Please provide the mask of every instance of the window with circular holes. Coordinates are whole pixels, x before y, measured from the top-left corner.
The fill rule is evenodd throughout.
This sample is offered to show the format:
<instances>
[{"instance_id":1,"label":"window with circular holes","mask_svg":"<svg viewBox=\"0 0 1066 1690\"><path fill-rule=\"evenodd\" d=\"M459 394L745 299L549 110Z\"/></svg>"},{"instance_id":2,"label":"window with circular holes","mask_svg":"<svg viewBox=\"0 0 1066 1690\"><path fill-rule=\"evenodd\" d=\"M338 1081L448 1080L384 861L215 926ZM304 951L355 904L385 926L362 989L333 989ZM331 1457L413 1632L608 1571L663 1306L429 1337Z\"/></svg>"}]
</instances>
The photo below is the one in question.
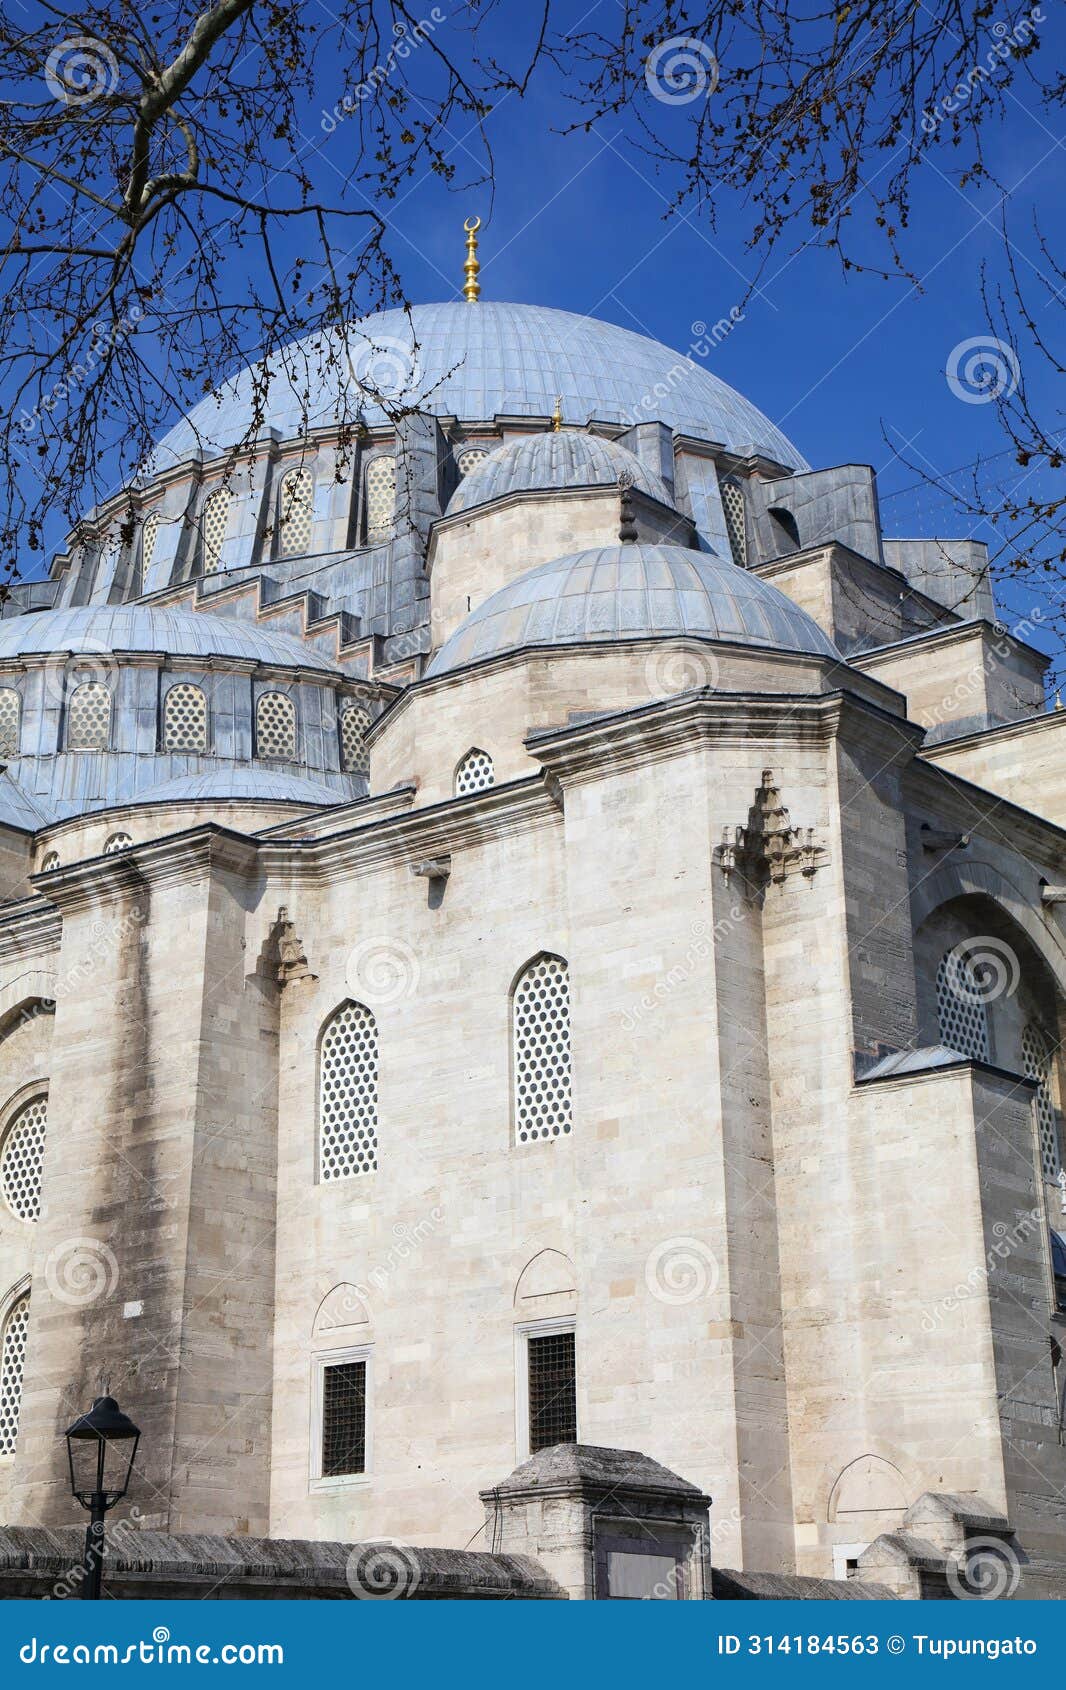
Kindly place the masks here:
<instances>
[{"instance_id":1,"label":"window with circular holes","mask_svg":"<svg viewBox=\"0 0 1066 1690\"><path fill-rule=\"evenodd\" d=\"M512 1009L514 1130L516 1143L523 1144L570 1134L572 1127L571 1081L570 998L568 966L562 957L542 953L526 966L514 987Z\"/></svg>"},{"instance_id":2,"label":"window with circular holes","mask_svg":"<svg viewBox=\"0 0 1066 1690\"><path fill-rule=\"evenodd\" d=\"M378 1032L375 1017L366 1006L352 1002L341 1007L328 1022L321 1037L319 1089L319 1179L324 1182L372 1173L377 1169L378 1119Z\"/></svg>"},{"instance_id":3,"label":"window with circular holes","mask_svg":"<svg viewBox=\"0 0 1066 1690\"><path fill-rule=\"evenodd\" d=\"M41 1093L17 1106L7 1123L0 1138L0 1192L7 1207L20 1220L35 1222L40 1214L42 1165L47 1123L47 1094Z\"/></svg>"},{"instance_id":4,"label":"window with circular holes","mask_svg":"<svg viewBox=\"0 0 1066 1690\"><path fill-rule=\"evenodd\" d=\"M30 1297L27 1291L12 1304L0 1332L0 1456L9 1456L15 1453L19 1424L30 1307Z\"/></svg>"}]
</instances>

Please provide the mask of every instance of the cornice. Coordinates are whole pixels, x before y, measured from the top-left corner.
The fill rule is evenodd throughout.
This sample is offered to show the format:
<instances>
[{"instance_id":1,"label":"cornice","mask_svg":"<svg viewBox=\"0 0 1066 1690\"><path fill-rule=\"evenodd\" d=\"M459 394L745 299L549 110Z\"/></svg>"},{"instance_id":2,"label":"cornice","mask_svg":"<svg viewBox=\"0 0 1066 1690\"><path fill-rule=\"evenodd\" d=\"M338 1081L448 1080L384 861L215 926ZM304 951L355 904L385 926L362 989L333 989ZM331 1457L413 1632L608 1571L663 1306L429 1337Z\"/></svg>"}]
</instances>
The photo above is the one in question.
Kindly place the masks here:
<instances>
[{"instance_id":1,"label":"cornice","mask_svg":"<svg viewBox=\"0 0 1066 1690\"><path fill-rule=\"evenodd\" d=\"M211 822L107 855L102 855L32 876L30 883L64 915L102 906L130 893L181 882L195 882L218 870L246 874L255 872L257 846L252 838Z\"/></svg>"},{"instance_id":2,"label":"cornice","mask_svg":"<svg viewBox=\"0 0 1066 1690\"><path fill-rule=\"evenodd\" d=\"M39 896L0 906L0 961L25 960L58 948L61 942L62 924L58 909Z\"/></svg>"},{"instance_id":3,"label":"cornice","mask_svg":"<svg viewBox=\"0 0 1066 1690\"><path fill-rule=\"evenodd\" d=\"M922 755L910 764L908 779L916 799L925 801L926 807L948 820L957 819L965 831L973 831L1038 863L1066 867L1066 829L965 778L951 770L931 763Z\"/></svg>"},{"instance_id":4,"label":"cornice","mask_svg":"<svg viewBox=\"0 0 1066 1690\"><path fill-rule=\"evenodd\" d=\"M1066 730L1066 711L1051 710L955 737L938 741L922 752L923 759L937 764L942 754L954 752L989 743L1009 742L1013 739L1052 729Z\"/></svg>"},{"instance_id":5,"label":"cornice","mask_svg":"<svg viewBox=\"0 0 1066 1690\"><path fill-rule=\"evenodd\" d=\"M864 670L869 666L916 651L923 653L931 649L963 643L976 637L991 643L1006 642L1027 658L1037 660L1041 669L1046 669L1051 659L1032 645L1018 638L1007 629L996 625L983 618L972 618L964 621L914 634L890 643L852 654L849 661L856 667Z\"/></svg>"}]
</instances>

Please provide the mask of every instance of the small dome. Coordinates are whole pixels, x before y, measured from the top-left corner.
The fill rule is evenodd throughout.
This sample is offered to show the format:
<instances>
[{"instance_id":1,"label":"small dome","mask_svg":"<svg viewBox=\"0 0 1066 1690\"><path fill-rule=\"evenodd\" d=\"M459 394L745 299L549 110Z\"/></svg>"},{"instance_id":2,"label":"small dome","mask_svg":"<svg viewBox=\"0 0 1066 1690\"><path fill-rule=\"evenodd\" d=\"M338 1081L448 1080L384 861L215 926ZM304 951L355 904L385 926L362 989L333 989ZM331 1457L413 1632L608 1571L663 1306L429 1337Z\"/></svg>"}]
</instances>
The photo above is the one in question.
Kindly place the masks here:
<instances>
[{"instance_id":1,"label":"small dome","mask_svg":"<svg viewBox=\"0 0 1066 1690\"><path fill-rule=\"evenodd\" d=\"M538 566L496 592L466 618L428 665L427 676L439 675L523 647L622 641L650 637L691 637L843 660L840 653L811 617L771 584L714 555L668 545L622 544L573 554Z\"/></svg>"},{"instance_id":2,"label":"small dome","mask_svg":"<svg viewBox=\"0 0 1066 1690\"><path fill-rule=\"evenodd\" d=\"M268 631L253 623L229 617L131 604L123 606L84 607L35 612L0 620L0 662L25 655L68 652L75 655L100 655L118 651L156 653L193 658L232 657L283 667L341 673L339 666L317 651L294 638Z\"/></svg>"},{"instance_id":3,"label":"small dome","mask_svg":"<svg viewBox=\"0 0 1066 1690\"><path fill-rule=\"evenodd\" d=\"M145 803L180 801L191 803L203 801L252 800L271 803L298 803L307 807L343 804L351 801L349 780L345 780L345 792L336 791L322 783L278 771L254 767L238 766L232 768L176 778L140 793L130 802Z\"/></svg>"},{"instance_id":4,"label":"small dome","mask_svg":"<svg viewBox=\"0 0 1066 1690\"><path fill-rule=\"evenodd\" d=\"M541 489L617 485L620 475L627 472L636 488L672 508L674 503L663 480L649 471L634 453L610 440L578 432L564 430L529 436L506 444L490 452L462 481L447 506L448 515L478 507L508 494Z\"/></svg>"}]
</instances>

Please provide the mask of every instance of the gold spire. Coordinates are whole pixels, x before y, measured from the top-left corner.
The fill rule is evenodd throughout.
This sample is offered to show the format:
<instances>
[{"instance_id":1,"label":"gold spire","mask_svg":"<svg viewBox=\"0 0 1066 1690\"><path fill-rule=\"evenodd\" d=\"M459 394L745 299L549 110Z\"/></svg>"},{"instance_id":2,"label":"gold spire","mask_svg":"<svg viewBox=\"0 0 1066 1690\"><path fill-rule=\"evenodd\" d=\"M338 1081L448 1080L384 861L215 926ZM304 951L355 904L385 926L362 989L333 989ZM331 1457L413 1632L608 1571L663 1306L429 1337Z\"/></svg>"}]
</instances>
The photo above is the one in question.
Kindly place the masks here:
<instances>
[{"instance_id":1,"label":"gold spire","mask_svg":"<svg viewBox=\"0 0 1066 1690\"><path fill-rule=\"evenodd\" d=\"M480 285L478 279L480 265L477 256L477 232L482 224L480 218L476 216L465 220L464 227L467 236L466 247L466 260L464 266L465 283L463 291L466 301L472 304L478 301L480 294Z\"/></svg>"},{"instance_id":2,"label":"gold spire","mask_svg":"<svg viewBox=\"0 0 1066 1690\"><path fill-rule=\"evenodd\" d=\"M562 402L561 394L556 400L555 409L552 415L552 428L555 433L561 431L563 425Z\"/></svg>"},{"instance_id":3,"label":"gold spire","mask_svg":"<svg viewBox=\"0 0 1066 1690\"><path fill-rule=\"evenodd\" d=\"M1062 711L1064 708L1060 692L1056 690L1055 697L1055 702L1054 707L1056 711Z\"/></svg>"}]
</instances>

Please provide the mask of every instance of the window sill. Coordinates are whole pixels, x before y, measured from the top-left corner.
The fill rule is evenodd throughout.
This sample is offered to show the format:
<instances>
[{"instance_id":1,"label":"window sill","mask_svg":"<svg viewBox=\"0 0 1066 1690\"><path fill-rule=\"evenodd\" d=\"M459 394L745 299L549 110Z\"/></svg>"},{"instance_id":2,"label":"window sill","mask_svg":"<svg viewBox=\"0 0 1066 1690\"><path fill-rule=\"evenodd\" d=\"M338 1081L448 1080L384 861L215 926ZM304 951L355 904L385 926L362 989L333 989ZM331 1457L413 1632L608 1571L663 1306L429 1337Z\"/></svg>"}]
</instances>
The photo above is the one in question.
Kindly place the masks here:
<instances>
[{"instance_id":1,"label":"window sill","mask_svg":"<svg viewBox=\"0 0 1066 1690\"><path fill-rule=\"evenodd\" d=\"M309 1489L312 1494L342 1493L354 1489L366 1488L371 1483L371 1475L365 1473L325 1478L312 1478L309 1483Z\"/></svg>"}]
</instances>

